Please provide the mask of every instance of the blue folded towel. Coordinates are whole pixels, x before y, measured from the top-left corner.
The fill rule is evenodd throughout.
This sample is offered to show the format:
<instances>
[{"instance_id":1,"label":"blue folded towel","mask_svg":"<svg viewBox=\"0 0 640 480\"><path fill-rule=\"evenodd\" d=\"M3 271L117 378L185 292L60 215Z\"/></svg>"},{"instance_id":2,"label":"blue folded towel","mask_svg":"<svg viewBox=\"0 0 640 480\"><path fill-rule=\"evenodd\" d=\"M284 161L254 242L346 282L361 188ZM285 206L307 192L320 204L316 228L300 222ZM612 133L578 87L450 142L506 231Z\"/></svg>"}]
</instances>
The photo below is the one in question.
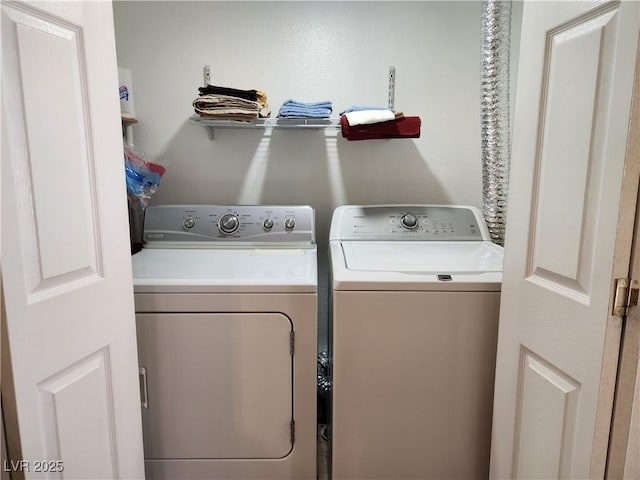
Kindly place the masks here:
<instances>
[{"instance_id":1,"label":"blue folded towel","mask_svg":"<svg viewBox=\"0 0 640 480\"><path fill-rule=\"evenodd\" d=\"M292 99L287 99L283 104L283 106L291 105L292 106L296 106L304 108L332 108L332 104L331 100L325 100L317 102L310 102L306 103L297 101Z\"/></svg>"},{"instance_id":2,"label":"blue folded towel","mask_svg":"<svg viewBox=\"0 0 640 480\"><path fill-rule=\"evenodd\" d=\"M317 102L311 102L309 103L301 102L289 99L284 102L279 111L278 117L291 117L314 118L329 118L332 111L332 104L329 100Z\"/></svg>"},{"instance_id":3,"label":"blue folded towel","mask_svg":"<svg viewBox=\"0 0 640 480\"><path fill-rule=\"evenodd\" d=\"M386 110L389 108L386 106L371 106L357 105L353 105L338 114L341 116L345 114L345 113L349 113L354 111L375 110Z\"/></svg>"}]
</instances>

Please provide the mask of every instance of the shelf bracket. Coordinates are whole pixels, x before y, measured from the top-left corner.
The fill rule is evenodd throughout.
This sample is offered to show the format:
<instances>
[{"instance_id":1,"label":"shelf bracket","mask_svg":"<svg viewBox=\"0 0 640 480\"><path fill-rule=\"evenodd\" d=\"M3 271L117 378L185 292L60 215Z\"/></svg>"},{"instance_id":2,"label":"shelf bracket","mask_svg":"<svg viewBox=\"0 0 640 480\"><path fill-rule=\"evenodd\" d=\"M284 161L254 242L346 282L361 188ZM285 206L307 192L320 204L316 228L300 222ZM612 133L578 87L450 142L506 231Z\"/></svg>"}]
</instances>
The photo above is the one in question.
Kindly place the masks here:
<instances>
[{"instance_id":1,"label":"shelf bracket","mask_svg":"<svg viewBox=\"0 0 640 480\"><path fill-rule=\"evenodd\" d=\"M211 78L210 65L205 65L203 68L203 82L205 88L211 84ZM209 140L214 140L215 136L214 135L214 128L209 126L208 127L204 127L206 128Z\"/></svg>"},{"instance_id":2,"label":"shelf bracket","mask_svg":"<svg viewBox=\"0 0 640 480\"><path fill-rule=\"evenodd\" d=\"M211 79L210 66L206 64L203 68L203 81L204 87L211 85Z\"/></svg>"},{"instance_id":3,"label":"shelf bracket","mask_svg":"<svg viewBox=\"0 0 640 480\"><path fill-rule=\"evenodd\" d=\"M133 125L131 124L125 124L123 128L124 130L124 143L128 146L134 147L133 138Z\"/></svg>"},{"instance_id":4,"label":"shelf bracket","mask_svg":"<svg viewBox=\"0 0 640 480\"><path fill-rule=\"evenodd\" d=\"M394 112L395 83L396 71L395 67L391 66L389 67L388 84L388 109Z\"/></svg>"}]
</instances>

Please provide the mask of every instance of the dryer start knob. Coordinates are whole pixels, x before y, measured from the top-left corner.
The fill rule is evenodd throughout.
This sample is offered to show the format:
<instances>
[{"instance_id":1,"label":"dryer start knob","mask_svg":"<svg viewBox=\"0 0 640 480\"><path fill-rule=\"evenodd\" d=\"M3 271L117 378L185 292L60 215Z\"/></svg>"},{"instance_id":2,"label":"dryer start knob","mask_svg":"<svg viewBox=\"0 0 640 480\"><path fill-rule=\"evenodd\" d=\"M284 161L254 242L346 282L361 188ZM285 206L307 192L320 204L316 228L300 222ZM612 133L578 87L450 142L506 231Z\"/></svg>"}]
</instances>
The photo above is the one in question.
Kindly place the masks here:
<instances>
[{"instance_id":1,"label":"dryer start knob","mask_svg":"<svg viewBox=\"0 0 640 480\"><path fill-rule=\"evenodd\" d=\"M408 213L403 215L402 216L400 220L401 225L406 229L413 230L417 228L418 226L418 220L416 216L412 214Z\"/></svg>"},{"instance_id":2,"label":"dryer start knob","mask_svg":"<svg viewBox=\"0 0 640 480\"><path fill-rule=\"evenodd\" d=\"M238 217L234 214L224 214L220 219L218 223L218 228L221 233L228 235L235 233L239 229L240 223Z\"/></svg>"},{"instance_id":3,"label":"dryer start knob","mask_svg":"<svg viewBox=\"0 0 640 480\"><path fill-rule=\"evenodd\" d=\"M190 229L194 227L195 225L195 219L192 217L188 217L184 219L183 223L183 227L186 229Z\"/></svg>"},{"instance_id":4,"label":"dryer start knob","mask_svg":"<svg viewBox=\"0 0 640 480\"><path fill-rule=\"evenodd\" d=\"M293 218L290 217L285 219L284 226L287 231L290 231L294 229L296 223L294 218Z\"/></svg>"}]
</instances>

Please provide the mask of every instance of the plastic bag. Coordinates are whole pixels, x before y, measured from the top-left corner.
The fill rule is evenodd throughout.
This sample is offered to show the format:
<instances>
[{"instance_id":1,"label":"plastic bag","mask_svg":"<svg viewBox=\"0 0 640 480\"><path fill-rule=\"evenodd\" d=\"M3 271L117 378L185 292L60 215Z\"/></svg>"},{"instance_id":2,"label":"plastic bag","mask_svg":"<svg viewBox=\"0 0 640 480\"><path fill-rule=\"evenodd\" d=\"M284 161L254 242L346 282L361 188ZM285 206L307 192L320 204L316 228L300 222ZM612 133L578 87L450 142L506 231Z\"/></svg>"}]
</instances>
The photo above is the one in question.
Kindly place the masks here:
<instances>
[{"instance_id":1,"label":"plastic bag","mask_svg":"<svg viewBox=\"0 0 640 480\"><path fill-rule=\"evenodd\" d=\"M137 152L130 146L124 146L124 153L127 193L138 198L143 208L147 206L151 198L158 188L161 179L166 170L163 166L152 162L145 159L143 154Z\"/></svg>"}]
</instances>

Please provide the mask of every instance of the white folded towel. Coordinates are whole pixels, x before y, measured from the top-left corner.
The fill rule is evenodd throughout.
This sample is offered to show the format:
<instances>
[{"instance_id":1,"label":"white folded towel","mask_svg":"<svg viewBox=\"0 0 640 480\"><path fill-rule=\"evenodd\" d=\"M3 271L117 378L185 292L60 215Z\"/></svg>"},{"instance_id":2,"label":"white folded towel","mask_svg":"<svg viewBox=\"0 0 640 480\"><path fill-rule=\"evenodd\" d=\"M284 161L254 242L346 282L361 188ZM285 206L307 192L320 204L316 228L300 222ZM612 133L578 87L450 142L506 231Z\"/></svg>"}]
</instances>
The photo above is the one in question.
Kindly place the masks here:
<instances>
[{"instance_id":1,"label":"white folded towel","mask_svg":"<svg viewBox=\"0 0 640 480\"><path fill-rule=\"evenodd\" d=\"M389 121L395 119L395 113L390 110L362 110L358 111L354 111L343 114L345 115L350 126L379 123Z\"/></svg>"}]
</instances>

